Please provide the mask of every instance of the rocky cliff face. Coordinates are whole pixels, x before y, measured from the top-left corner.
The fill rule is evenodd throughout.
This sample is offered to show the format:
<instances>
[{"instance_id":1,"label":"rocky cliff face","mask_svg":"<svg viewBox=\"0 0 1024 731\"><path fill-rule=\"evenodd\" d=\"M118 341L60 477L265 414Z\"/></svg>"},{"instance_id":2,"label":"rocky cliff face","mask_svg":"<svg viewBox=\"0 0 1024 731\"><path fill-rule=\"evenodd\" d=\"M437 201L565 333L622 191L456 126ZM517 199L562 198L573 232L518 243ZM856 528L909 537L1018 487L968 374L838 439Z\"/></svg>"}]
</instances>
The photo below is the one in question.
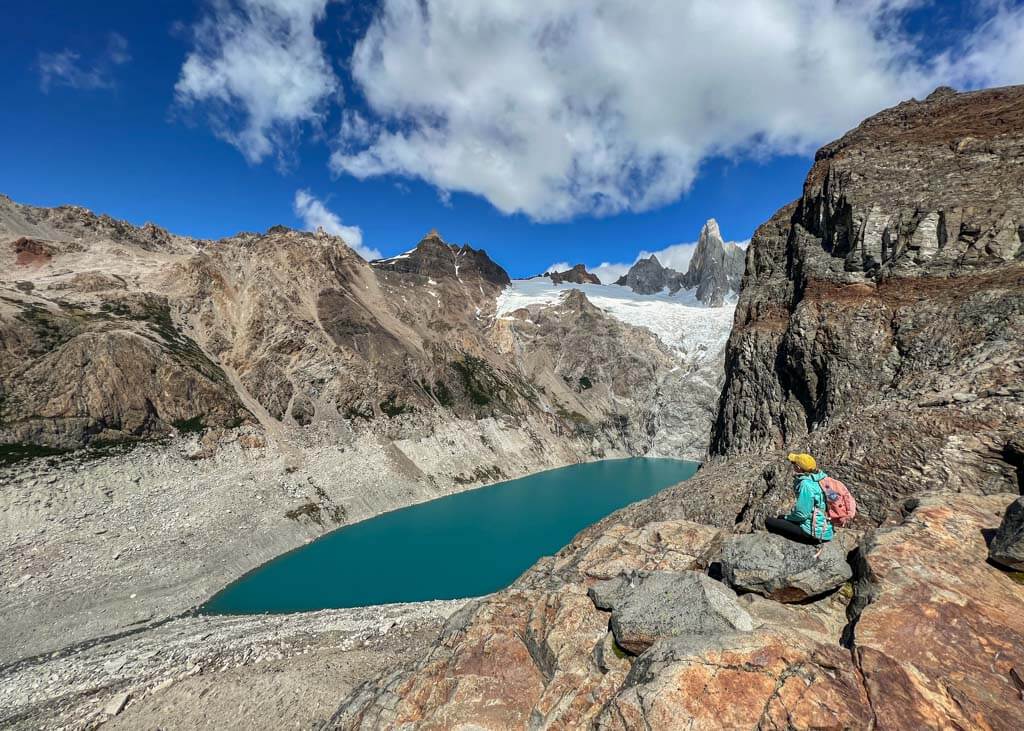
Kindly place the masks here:
<instances>
[{"instance_id":1,"label":"rocky cliff face","mask_svg":"<svg viewBox=\"0 0 1024 731\"><path fill-rule=\"evenodd\" d=\"M653 294L667 290L672 295L683 289L694 290L695 298L707 306L722 307L727 296L739 291L744 266L745 252L734 244L725 244L721 236L717 222L710 218L702 228L695 251L685 274L662 265L654 254L635 263L626 274L615 283L627 287L640 294Z\"/></svg>"},{"instance_id":2,"label":"rocky cliff face","mask_svg":"<svg viewBox=\"0 0 1024 731\"><path fill-rule=\"evenodd\" d=\"M341 728L371 728L379 725L640 728L1016 728L1024 723L1020 675L1024 586L990 563L986 541L1013 512L1006 507L1022 492L1024 267L1021 246L1024 86L963 94L946 91L882 112L819 153L800 198L759 229L750 246L709 463L691 480L624 509L589 528L556 555L540 561L509 589L455 614L433 648L412 667L391 672L351 693L334 718ZM750 532L793 501L784 454L791 449L807 450L852 488L862 509L855 527L839 533L854 548L845 567L841 555L771 553L772 539L759 532L740 541L725 534ZM716 575L742 596L705 582Z\"/></svg>"},{"instance_id":3,"label":"rocky cliff face","mask_svg":"<svg viewBox=\"0 0 1024 731\"><path fill-rule=\"evenodd\" d=\"M1015 438L1022 426L1024 267L1019 227L1024 218L1024 188L1020 185L1024 88L1014 87L962 94L940 90L923 102L911 101L880 113L818 153L800 198L755 232L727 356L727 376L712 440L712 453L725 456L795 445L810 447L860 488L867 508L877 518L909 487L893 488L911 473L918 488L955 486L967 491L998 491L1014 487L1022 454Z\"/></svg>"},{"instance_id":4,"label":"rocky cliff face","mask_svg":"<svg viewBox=\"0 0 1024 731\"><path fill-rule=\"evenodd\" d=\"M745 252L735 244L724 244L718 225L714 219L709 219L702 228L696 248L685 275L679 282L683 288L696 290L695 295L698 300L709 306L719 307L724 304L726 296L739 292L744 266Z\"/></svg>"}]
</instances>

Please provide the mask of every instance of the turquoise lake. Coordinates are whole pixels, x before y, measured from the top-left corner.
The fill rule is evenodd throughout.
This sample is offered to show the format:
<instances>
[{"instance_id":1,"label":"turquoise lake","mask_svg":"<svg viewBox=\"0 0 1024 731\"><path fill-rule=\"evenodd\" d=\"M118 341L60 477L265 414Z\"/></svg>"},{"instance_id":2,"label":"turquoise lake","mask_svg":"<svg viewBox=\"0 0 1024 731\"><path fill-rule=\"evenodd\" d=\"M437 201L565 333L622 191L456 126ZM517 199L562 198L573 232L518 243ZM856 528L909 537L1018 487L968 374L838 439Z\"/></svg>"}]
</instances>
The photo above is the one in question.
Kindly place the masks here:
<instances>
[{"instance_id":1,"label":"turquoise lake","mask_svg":"<svg viewBox=\"0 0 1024 731\"><path fill-rule=\"evenodd\" d=\"M540 557L557 552L585 527L622 507L693 476L699 464L679 460L634 458L573 465L407 507L339 529L257 568L213 597L200 611L219 614L277 613L477 596L505 588Z\"/></svg>"}]
</instances>

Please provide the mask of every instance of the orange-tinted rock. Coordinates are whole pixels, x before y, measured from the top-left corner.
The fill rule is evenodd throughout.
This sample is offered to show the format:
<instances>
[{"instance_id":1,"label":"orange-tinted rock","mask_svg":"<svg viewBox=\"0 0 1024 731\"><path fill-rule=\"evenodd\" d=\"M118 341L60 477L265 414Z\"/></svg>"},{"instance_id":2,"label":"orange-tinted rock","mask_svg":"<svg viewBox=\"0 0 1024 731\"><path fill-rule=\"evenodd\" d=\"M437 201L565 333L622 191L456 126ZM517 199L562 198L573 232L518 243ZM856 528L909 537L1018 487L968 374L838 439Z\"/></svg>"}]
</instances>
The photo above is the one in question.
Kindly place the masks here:
<instances>
[{"instance_id":1,"label":"orange-tinted rock","mask_svg":"<svg viewBox=\"0 0 1024 731\"><path fill-rule=\"evenodd\" d=\"M581 592L589 579L579 573L556 591L509 590L483 602L458 630L449 633L416 669L389 677L348 700L340 717L341 727L391 725L415 721L429 728L475 725L486 728L581 727L591 724L610 729L819 728L823 729L1024 728L1024 703L1009 671L1024 669L1024 587L986 561L985 532L997 526L1012 495L980 497L944 492L924 498L903 522L880 529L862 548L861 572L851 614L856 620L851 632L847 624L848 591L842 590L811 604L789 605L749 594L739 600L755 625L753 632L709 631L706 635L659 639L628 667L605 633L608 614L593 609ZM623 526L607 525L612 541L591 534L575 555L586 557L596 545L622 546ZM555 577L543 563L537 570L550 583Z\"/></svg>"},{"instance_id":2,"label":"orange-tinted rock","mask_svg":"<svg viewBox=\"0 0 1024 731\"><path fill-rule=\"evenodd\" d=\"M626 683L636 683L622 692L605 708L598 721L598 728L615 729L651 728L656 729L867 728L871 715L866 696L849 653L834 645L794 645L793 637L780 637L766 632L689 642L671 642L656 646L638 661Z\"/></svg>"},{"instance_id":3,"label":"orange-tinted rock","mask_svg":"<svg viewBox=\"0 0 1024 731\"><path fill-rule=\"evenodd\" d=\"M634 571L682 571L706 568L720 546L723 530L687 521L658 521L636 528L620 522L606 526L590 540L570 546L553 558L546 570L563 580L579 578L587 582L610 579ZM523 576L520 584L537 588L539 580L550 578L539 571L533 571Z\"/></svg>"},{"instance_id":4,"label":"orange-tinted rock","mask_svg":"<svg viewBox=\"0 0 1024 731\"><path fill-rule=\"evenodd\" d=\"M865 579L858 585L858 595L868 602L855 626L854 644L877 717L889 728L971 728L1024 729L1024 703L1010 676L1011 669L1024 670L1024 588L1003 572L986 563L987 551L984 532L997 527L1012 496L970 497L945 493L924 498L902 525L878 532L864 550Z\"/></svg>"},{"instance_id":5,"label":"orange-tinted rock","mask_svg":"<svg viewBox=\"0 0 1024 731\"><path fill-rule=\"evenodd\" d=\"M611 672L602 672L597 665L595 649L607 638L607 615L596 610L585 594L571 591L551 592L509 590L482 602L465 620L466 624L444 633L427 658L420 662L412 673L396 673L384 678L374 687L359 689L336 721L341 728L374 728L414 723L422 729L444 729L461 727L520 728L539 724L557 728L577 728L588 724L621 683L627 670L621 663Z\"/></svg>"}]
</instances>

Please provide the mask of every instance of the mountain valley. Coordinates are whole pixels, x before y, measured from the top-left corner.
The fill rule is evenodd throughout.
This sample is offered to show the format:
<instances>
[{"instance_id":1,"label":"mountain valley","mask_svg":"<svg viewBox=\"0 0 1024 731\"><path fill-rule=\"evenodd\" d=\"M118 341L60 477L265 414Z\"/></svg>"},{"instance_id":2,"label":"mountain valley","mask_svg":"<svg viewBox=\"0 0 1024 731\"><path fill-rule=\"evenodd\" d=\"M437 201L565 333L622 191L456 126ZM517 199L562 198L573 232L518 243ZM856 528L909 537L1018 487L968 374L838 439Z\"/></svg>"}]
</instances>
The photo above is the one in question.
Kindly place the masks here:
<instances>
[{"instance_id":1,"label":"mountain valley","mask_svg":"<svg viewBox=\"0 0 1024 731\"><path fill-rule=\"evenodd\" d=\"M1024 459L1024 86L959 93L947 88L880 112L818 151L799 196L757 229L746 251L724 243L713 219L706 223L686 274L642 258L617 285L595 283L586 268L515 281L481 249L450 244L433 230L407 252L367 263L337 236L278 227L210 242L177 236L151 224L138 227L72 206L36 209L0 197L0 437L4 486L0 497L4 638L0 647L0 724L25 727L150 727L175 718L186 726L238 726L275 720L320 728L1017 728L1024 719L1018 682L1024 669L1024 584L989 554L989 542L1013 556ZM604 458L643 455L703 460L695 477L605 517L493 595L464 600L248 617L195 617L193 609L230 581L325 532L400 507L549 468ZM822 554L763 532L764 520L793 504L786 454L809 451L856 492L859 516Z\"/></svg>"}]
</instances>

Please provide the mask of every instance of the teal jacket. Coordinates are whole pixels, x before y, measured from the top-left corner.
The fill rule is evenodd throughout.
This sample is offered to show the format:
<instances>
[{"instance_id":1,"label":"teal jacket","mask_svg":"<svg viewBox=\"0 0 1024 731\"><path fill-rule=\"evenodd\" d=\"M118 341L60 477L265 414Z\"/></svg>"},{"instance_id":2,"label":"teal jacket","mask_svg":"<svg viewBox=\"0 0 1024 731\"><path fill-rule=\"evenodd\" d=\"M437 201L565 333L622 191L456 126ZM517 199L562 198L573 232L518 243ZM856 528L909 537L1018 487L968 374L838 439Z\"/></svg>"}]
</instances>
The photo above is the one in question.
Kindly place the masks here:
<instances>
[{"instance_id":1,"label":"teal jacket","mask_svg":"<svg viewBox=\"0 0 1024 731\"><path fill-rule=\"evenodd\" d=\"M794 491L796 498L796 503L792 511L784 517L788 521L798 524L805 534L826 541L833 539L833 527L827 517L827 506L823 490L818 483L827 476L823 471L811 474L798 474L794 481Z\"/></svg>"}]
</instances>

